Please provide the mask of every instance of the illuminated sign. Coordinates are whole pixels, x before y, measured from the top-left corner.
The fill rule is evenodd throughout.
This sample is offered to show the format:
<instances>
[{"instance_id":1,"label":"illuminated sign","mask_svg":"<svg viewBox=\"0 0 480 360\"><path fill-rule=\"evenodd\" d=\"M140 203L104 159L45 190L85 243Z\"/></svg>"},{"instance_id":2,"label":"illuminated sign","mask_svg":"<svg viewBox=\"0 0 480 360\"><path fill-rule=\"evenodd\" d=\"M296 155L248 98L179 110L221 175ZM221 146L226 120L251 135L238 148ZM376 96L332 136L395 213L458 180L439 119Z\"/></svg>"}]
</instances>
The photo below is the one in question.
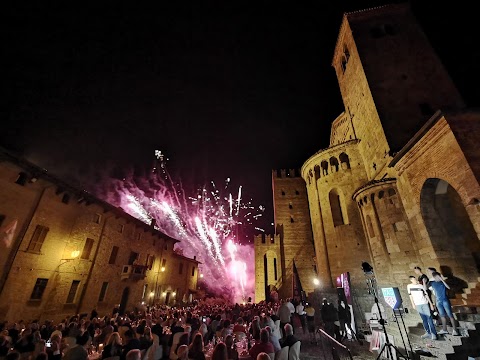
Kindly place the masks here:
<instances>
[{"instance_id":1,"label":"illuminated sign","mask_svg":"<svg viewBox=\"0 0 480 360\"><path fill-rule=\"evenodd\" d=\"M382 288L382 293L384 297L385 301L391 308L395 310L400 308L402 304L402 300L398 287L390 287L388 288Z\"/></svg>"}]
</instances>

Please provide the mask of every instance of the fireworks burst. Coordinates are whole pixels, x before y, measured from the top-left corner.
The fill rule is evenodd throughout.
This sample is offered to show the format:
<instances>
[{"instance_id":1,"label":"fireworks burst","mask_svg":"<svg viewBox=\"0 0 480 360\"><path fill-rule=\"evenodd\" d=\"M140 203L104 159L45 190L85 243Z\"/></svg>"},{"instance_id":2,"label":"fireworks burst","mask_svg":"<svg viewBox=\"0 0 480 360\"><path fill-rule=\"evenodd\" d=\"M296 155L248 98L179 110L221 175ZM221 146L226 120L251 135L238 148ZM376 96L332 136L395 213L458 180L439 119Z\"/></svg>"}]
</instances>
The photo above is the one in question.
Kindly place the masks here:
<instances>
[{"instance_id":1,"label":"fireworks burst","mask_svg":"<svg viewBox=\"0 0 480 360\"><path fill-rule=\"evenodd\" d=\"M154 222L156 229L180 241L177 246L184 255L190 257L196 256L201 263L200 268L203 275L203 279L210 289L230 296L232 301L243 301L248 297L253 297L254 289L253 246L245 243L240 235L246 226L259 231L264 229L254 226L255 221L261 217L265 209L263 206L254 206L251 199L245 202L242 197L242 186L230 192L231 179L227 178L223 187L220 190L212 180L208 186L201 187L192 195L186 195L181 182L174 180L167 170L166 162L168 159L160 150L155 150L155 163L148 177L140 179L126 178L115 185L113 202L135 217L147 223Z\"/></svg>"}]
</instances>

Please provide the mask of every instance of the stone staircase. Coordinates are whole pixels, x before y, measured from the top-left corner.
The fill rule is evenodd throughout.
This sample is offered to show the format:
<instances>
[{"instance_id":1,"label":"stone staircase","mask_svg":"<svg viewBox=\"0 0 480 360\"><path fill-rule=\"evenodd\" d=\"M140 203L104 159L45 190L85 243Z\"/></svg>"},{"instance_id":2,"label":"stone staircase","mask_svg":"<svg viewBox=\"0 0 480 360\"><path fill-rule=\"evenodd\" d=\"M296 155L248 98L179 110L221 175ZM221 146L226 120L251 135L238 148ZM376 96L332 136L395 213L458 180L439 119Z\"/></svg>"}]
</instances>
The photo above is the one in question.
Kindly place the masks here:
<instances>
[{"instance_id":1,"label":"stone staircase","mask_svg":"<svg viewBox=\"0 0 480 360\"><path fill-rule=\"evenodd\" d=\"M452 306L475 305L480 305L480 277L478 277L476 282L469 282L467 288L463 289L463 293L457 294L455 298L451 299L450 298Z\"/></svg>"},{"instance_id":2,"label":"stone staircase","mask_svg":"<svg viewBox=\"0 0 480 360\"><path fill-rule=\"evenodd\" d=\"M414 353L410 358L423 360L432 359L432 356L421 355L430 352L435 358L443 360L466 360L470 357L480 357L480 307L472 306L456 306L454 309L456 318L458 322L457 330L461 334L458 336L451 336L452 328L448 326L449 334L445 335L439 335L437 340L423 339L420 337L425 333L418 314L406 314L406 326L410 343ZM388 336L393 336L396 345L405 355L405 351L398 326L391 322L387 327ZM416 316L419 320L416 324L412 324L412 316ZM410 346L405 338L405 333L403 333L407 349L410 350ZM438 331L442 327L436 327Z\"/></svg>"}]
</instances>

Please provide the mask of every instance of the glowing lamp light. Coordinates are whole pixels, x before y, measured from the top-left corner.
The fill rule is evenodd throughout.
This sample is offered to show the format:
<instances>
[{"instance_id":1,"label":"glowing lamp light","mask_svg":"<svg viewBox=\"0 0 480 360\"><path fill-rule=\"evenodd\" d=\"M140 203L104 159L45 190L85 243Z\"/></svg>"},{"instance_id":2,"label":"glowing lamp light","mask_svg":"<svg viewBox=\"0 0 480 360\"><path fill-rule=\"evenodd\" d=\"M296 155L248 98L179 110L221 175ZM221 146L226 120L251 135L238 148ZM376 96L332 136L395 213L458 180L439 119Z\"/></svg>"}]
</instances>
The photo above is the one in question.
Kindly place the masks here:
<instances>
[{"instance_id":1,"label":"glowing lamp light","mask_svg":"<svg viewBox=\"0 0 480 360\"><path fill-rule=\"evenodd\" d=\"M172 295L175 296L176 296L176 292L173 292Z\"/></svg>"},{"instance_id":2,"label":"glowing lamp light","mask_svg":"<svg viewBox=\"0 0 480 360\"><path fill-rule=\"evenodd\" d=\"M76 258L80 255L80 251L78 250L73 251L71 252L71 256L72 258Z\"/></svg>"},{"instance_id":3,"label":"glowing lamp light","mask_svg":"<svg viewBox=\"0 0 480 360\"><path fill-rule=\"evenodd\" d=\"M319 279L315 278L313 280L314 285L319 285L320 283Z\"/></svg>"},{"instance_id":4,"label":"glowing lamp light","mask_svg":"<svg viewBox=\"0 0 480 360\"><path fill-rule=\"evenodd\" d=\"M164 292L163 291L162 296L166 296L166 292Z\"/></svg>"},{"instance_id":5,"label":"glowing lamp light","mask_svg":"<svg viewBox=\"0 0 480 360\"><path fill-rule=\"evenodd\" d=\"M154 293L152 290L149 295L151 297L155 296L154 295Z\"/></svg>"},{"instance_id":6,"label":"glowing lamp light","mask_svg":"<svg viewBox=\"0 0 480 360\"><path fill-rule=\"evenodd\" d=\"M144 305L145 305L145 302L143 300L141 304Z\"/></svg>"},{"instance_id":7,"label":"glowing lamp light","mask_svg":"<svg viewBox=\"0 0 480 360\"><path fill-rule=\"evenodd\" d=\"M200 273L200 278L203 278L204 276L203 272L201 275Z\"/></svg>"},{"instance_id":8,"label":"glowing lamp light","mask_svg":"<svg viewBox=\"0 0 480 360\"><path fill-rule=\"evenodd\" d=\"M164 272L165 271L165 267L162 267L161 270L161 272Z\"/></svg>"}]
</instances>

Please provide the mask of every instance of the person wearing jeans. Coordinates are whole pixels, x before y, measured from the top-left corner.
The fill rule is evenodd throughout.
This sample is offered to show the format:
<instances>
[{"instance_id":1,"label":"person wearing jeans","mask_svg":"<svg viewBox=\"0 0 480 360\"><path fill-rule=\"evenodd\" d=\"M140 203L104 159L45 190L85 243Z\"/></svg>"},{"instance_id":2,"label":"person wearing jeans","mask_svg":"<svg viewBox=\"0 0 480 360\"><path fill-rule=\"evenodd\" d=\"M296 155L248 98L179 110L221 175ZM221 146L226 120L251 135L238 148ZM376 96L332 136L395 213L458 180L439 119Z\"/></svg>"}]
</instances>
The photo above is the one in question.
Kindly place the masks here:
<instances>
[{"instance_id":1,"label":"person wearing jeans","mask_svg":"<svg viewBox=\"0 0 480 360\"><path fill-rule=\"evenodd\" d=\"M450 301L447 295L447 289L451 289L450 288L443 279L440 273L434 271L432 273L433 281L430 281L429 285L433 290L435 295L436 305L440 317L442 321L442 330L439 331L439 334L448 334L447 327L447 322L446 317L448 316L450 320L452 327L452 335L460 335L456 329L456 323L453 315Z\"/></svg>"},{"instance_id":2,"label":"person wearing jeans","mask_svg":"<svg viewBox=\"0 0 480 360\"><path fill-rule=\"evenodd\" d=\"M424 328L426 332L422 337L423 339L430 338L433 340L437 340L437 334L436 330L431 313L431 308L433 311L433 305L425 291L423 285L419 284L418 279L414 276L410 276L411 284L407 284L407 291L409 295L412 306L416 309L420 316L422 320Z\"/></svg>"}]
</instances>

